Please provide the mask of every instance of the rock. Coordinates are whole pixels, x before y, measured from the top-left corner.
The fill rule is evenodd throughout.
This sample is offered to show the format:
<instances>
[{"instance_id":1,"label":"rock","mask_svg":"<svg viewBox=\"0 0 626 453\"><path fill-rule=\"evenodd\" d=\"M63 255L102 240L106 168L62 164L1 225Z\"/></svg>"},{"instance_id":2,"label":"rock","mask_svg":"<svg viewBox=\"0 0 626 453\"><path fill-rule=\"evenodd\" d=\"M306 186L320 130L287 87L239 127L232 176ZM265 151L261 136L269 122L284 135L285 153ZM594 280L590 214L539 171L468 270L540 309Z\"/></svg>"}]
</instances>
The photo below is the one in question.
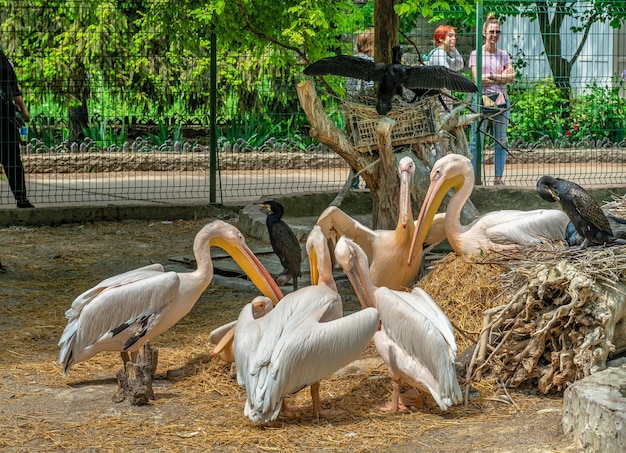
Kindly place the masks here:
<instances>
[{"instance_id":1,"label":"rock","mask_svg":"<svg viewBox=\"0 0 626 453\"><path fill-rule=\"evenodd\" d=\"M587 377L576 382L566 389L564 393L562 426L566 434L572 433L584 451L597 452L626 452L626 364L618 368L610 368Z\"/></svg>"}]
</instances>

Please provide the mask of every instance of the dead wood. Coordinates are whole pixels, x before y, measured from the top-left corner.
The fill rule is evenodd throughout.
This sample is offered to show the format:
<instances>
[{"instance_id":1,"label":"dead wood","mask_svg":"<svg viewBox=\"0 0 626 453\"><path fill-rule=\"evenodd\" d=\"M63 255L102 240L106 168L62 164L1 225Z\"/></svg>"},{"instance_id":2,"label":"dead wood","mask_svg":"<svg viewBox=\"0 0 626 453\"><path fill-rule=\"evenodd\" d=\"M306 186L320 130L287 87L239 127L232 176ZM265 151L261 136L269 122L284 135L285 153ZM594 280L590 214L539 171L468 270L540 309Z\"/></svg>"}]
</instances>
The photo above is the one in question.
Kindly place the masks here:
<instances>
[{"instance_id":1,"label":"dead wood","mask_svg":"<svg viewBox=\"0 0 626 453\"><path fill-rule=\"evenodd\" d=\"M136 364L130 361L126 362L124 369L117 372L116 375L118 382L118 390L112 398L113 402L118 403L127 400L133 405L139 406L149 404L149 401L155 399L152 385L158 359L158 350L151 348L147 341L138 355Z\"/></svg>"},{"instance_id":2,"label":"dead wood","mask_svg":"<svg viewBox=\"0 0 626 453\"><path fill-rule=\"evenodd\" d=\"M493 349L488 358L482 346L470 365L473 379L480 379L485 373L494 375L508 387L516 387L527 382L535 383L543 393L563 390L567 384L605 368L608 355L626 342L621 329L616 327L626 316L626 287L621 280L624 276L622 261L626 255L626 249L622 247L612 247L604 249L597 248L582 252L567 254L536 250L530 252L523 260L511 263L511 270L502 276L502 281L515 282L515 289L507 306L501 307L494 321L490 321L493 313L486 313L481 338L487 338Z\"/></svg>"}]
</instances>

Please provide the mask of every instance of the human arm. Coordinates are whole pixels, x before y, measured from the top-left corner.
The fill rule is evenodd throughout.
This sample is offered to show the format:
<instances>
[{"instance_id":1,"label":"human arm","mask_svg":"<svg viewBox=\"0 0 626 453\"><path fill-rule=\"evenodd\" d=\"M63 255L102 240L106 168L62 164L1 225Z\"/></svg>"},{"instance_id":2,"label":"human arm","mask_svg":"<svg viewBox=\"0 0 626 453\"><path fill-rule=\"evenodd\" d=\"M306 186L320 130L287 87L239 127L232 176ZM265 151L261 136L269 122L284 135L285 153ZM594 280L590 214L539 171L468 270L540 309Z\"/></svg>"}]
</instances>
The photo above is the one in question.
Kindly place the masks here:
<instances>
[{"instance_id":1,"label":"human arm","mask_svg":"<svg viewBox=\"0 0 626 453\"><path fill-rule=\"evenodd\" d=\"M491 79L491 84L504 84L511 83L515 81L516 74L514 69L511 63L508 63L503 70L499 73L489 74L488 77L490 81Z\"/></svg>"},{"instance_id":2,"label":"human arm","mask_svg":"<svg viewBox=\"0 0 626 453\"><path fill-rule=\"evenodd\" d=\"M30 120L29 113L27 109L22 96L18 95L14 97L14 100L16 108L20 113L25 121L27 122Z\"/></svg>"},{"instance_id":3,"label":"human arm","mask_svg":"<svg viewBox=\"0 0 626 453\"><path fill-rule=\"evenodd\" d=\"M462 57L456 48L452 50L452 55L448 53L442 48L437 48L430 56L428 62L428 66L444 66L454 71L458 71L464 67L464 62Z\"/></svg>"}]
</instances>

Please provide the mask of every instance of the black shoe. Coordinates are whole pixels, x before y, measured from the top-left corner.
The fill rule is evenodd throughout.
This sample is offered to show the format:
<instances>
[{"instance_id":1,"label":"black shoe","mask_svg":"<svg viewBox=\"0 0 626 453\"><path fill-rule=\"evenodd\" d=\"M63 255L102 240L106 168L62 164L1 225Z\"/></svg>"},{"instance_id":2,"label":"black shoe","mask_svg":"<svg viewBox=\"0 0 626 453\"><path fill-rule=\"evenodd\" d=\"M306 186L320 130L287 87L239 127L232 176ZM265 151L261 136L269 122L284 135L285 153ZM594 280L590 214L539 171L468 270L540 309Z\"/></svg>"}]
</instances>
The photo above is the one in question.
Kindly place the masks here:
<instances>
[{"instance_id":1,"label":"black shoe","mask_svg":"<svg viewBox=\"0 0 626 453\"><path fill-rule=\"evenodd\" d=\"M25 200L17 201L16 206L17 204L17 208L34 208L34 204L33 206L27 199L23 199Z\"/></svg>"}]
</instances>

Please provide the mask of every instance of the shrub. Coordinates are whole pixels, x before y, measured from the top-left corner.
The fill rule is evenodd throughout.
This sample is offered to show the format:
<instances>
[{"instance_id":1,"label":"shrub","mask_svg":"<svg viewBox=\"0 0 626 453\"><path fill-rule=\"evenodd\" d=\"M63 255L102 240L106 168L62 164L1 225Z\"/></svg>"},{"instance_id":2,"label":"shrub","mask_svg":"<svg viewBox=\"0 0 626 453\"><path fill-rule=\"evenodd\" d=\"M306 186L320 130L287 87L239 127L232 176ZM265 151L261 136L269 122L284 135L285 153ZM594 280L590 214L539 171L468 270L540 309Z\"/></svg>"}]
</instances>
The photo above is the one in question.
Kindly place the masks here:
<instances>
[{"instance_id":1,"label":"shrub","mask_svg":"<svg viewBox=\"0 0 626 453\"><path fill-rule=\"evenodd\" d=\"M509 140L514 141L520 141L528 143L534 142L547 135L550 139L555 140L562 136L564 120L569 109L569 103L562 90L556 87L552 79L546 79L527 89L519 88L511 90L510 95L511 100L514 105L511 111L511 124L509 128Z\"/></svg>"}]
</instances>

